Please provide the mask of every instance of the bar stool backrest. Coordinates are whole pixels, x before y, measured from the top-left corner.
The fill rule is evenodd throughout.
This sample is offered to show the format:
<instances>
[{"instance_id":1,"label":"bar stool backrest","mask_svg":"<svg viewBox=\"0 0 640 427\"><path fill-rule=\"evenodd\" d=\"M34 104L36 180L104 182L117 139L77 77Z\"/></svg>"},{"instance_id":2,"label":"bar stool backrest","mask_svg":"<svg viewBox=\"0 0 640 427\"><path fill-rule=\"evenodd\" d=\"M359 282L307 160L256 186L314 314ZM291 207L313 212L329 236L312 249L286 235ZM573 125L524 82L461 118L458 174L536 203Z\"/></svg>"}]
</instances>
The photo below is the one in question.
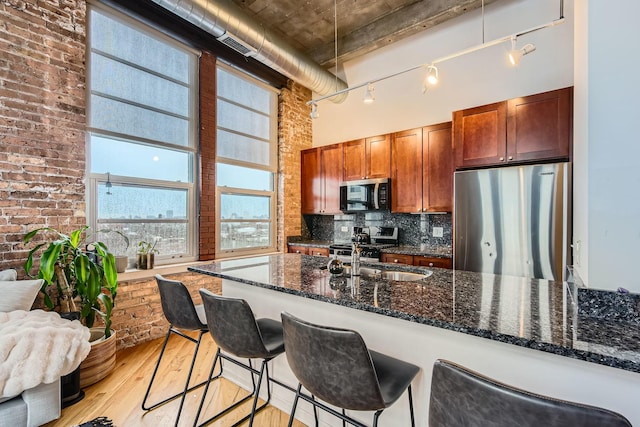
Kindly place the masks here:
<instances>
[{"instance_id":1,"label":"bar stool backrest","mask_svg":"<svg viewBox=\"0 0 640 427\"><path fill-rule=\"evenodd\" d=\"M369 352L360 334L354 331L317 325L299 319L285 312L282 316L284 334L285 352L289 365L300 383L312 394L331 405L352 410L375 410L386 408Z\"/></svg>"},{"instance_id":2,"label":"bar stool backrest","mask_svg":"<svg viewBox=\"0 0 640 427\"><path fill-rule=\"evenodd\" d=\"M531 426L560 427L574 426L587 427L631 427L630 422L620 414L605 409L552 398L528 392L493 380L454 363L443 360L436 360L433 370L429 415L429 427L475 426L506 427L526 427Z\"/></svg>"},{"instance_id":3,"label":"bar stool backrest","mask_svg":"<svg viewBox=\"0 0 640 427\"><path fill-rule=\"evenodd\" d=\"M204 289L200 290L210 333L217 345L223 350L237 357L248 358L267 358L271 355L265 346L253 312L245 300L238 298L233 298L216 295Z\"/></svg>"},{"instance_id":4,"label":"bar stool backrest","mask_svg":"<svg viewBox=\"0 0 640 427\"><path fill-rule=\"evenodd\" d=\"M198 330L207 327L200 320L198 316L192 299L186 286L182 282L166 279L158 274L155 277L157 281L164 316L172 326L179 329L192 330Z\"/></svg>"}]
</instances>

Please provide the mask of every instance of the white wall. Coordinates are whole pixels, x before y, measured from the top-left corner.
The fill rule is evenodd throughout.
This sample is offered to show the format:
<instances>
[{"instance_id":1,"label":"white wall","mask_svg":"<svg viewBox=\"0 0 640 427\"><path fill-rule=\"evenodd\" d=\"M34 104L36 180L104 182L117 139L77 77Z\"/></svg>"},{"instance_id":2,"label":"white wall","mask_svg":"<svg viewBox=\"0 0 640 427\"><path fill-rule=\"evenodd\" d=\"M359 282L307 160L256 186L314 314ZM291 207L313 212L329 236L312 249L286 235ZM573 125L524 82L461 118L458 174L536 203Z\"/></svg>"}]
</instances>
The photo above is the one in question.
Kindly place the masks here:
<instances>
[{"instance_id":1,"label":"white wall","mask_svg":"<svg viewBox=\"0 0 640 427\"><path fill-rule=\"evenodd\" d=\"M580 13L581 19L587 18L586 31L588 43L577 44L576 61L586 57L587 69L576 68L576 83L586 84L583 95L587 96L586 113L576 117L575 128L577 134L587 135L583 145L576 145L576 154L587 161L587 168L576 171L575 180L587 184L588 192L584 198L578 199L578 208L587 210L576 217L577 227L574 240L582 240L580 275L587 278L588 287L612 289L622 286L634 292L640 292L640 276L636 270L640 260L640 145L637 129L640 116L636 103L640 95L637 71L640 67L637 44L640 34L636 19L640 12L640 4L633 0L611 2L583 0L586 11ZM587 228L580 221L581 216L586 216Z\"/></svg>"},{"instance_id":2,"label":"white wall","mask_svg":"<svg viewBox=\"0 0 640 427\"><path fill-rule=\"evenodd\" d=\"M328 99L317 104L320 117L313 122L313 145L317 146L448 121L453 111L511 98L573 85L573 0L565 1L565 16L568 20L564 24L524 36L518 41L518 46L533 42L538 50L523 58L519 67L508 66L506 58L511 43L506 43L473 53L439 64L440 82L436 88L422 95L423 70L418 70L374 84L376 100L372 105L363 105L364 88L352 91L343 104L334 104ZM476 10L363 57L346 63L339 75L352 86L451 54L482 43L482 23L480 10ZM559 0L502 0L485 7L485 41L489 41L557 19L559 15Z\"/></svg>"}]
</instances>

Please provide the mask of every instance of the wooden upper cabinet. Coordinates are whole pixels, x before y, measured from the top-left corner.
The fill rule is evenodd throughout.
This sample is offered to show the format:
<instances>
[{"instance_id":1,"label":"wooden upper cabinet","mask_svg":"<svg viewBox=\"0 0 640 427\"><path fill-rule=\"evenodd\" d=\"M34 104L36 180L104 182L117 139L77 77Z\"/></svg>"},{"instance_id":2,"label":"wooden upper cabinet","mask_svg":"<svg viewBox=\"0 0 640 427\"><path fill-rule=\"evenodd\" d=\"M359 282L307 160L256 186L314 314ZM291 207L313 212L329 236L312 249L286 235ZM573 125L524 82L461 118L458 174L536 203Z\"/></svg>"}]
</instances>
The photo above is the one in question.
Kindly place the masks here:
<instances>
[{"instance_id":1,"label":"wooden upper cabinet","mask_svg":"<svg viewBox=\"0 0 640 427\"><path fill-rule=\"evenodd\" d=\"M452 142L452 122L447 122L441 124L425 127L423 129L422 167L423 181L422 212L451 212L453 208L453 176L454 172Z\"/></svg>"},{"instance_id":2,"label":"wooden upper cabinet","mask_svg":"<svg viewBox=\"0 0 640 427\"><path fill-rule=\"evenodd\" d=\"M360 139L358 140L350 141L343 143L344 169L344 181L365 179L364 178L366 174L365 139Z\"/></svg>"},{"instance_id":3,"label":"wooden upper cabinet","mask_svg":"<svg viewBox=\"0 0 640 427\"><path fill-rule=\"evenodd\" d=\"M321 177L319 157L319 149L315 148L301 151L301 208L303 214L320 213L323 204L322 200Z\"/></svg>"},{"instance_id":4,"label":"wooden upper cabinet","mask_svg":"<svg viewBox=\"0 0 640 427\"><path fill-rule=\"evenodd\" d=\"M567 88L514 99L508 100L507 135L507 160L522 161L561 158L568 158L570 154L572 125L573 89Z\"/></svg>"},{"instance_id":5,"label":"wooden upper cabinet","mask_svg":"<svg viewBox=\"0 0 640 427\"><path fill-rule=\"evenodd\" d=\"M390 175L390 135L379 136L356 140L343 143L344 165L344 181L379 178L388 178Z\"/></svg>"},{"instance_id":6,"label":"wooden upper cabinet","mask_svg":"<svg viewBox=\"0 0 640 427\"><path fill-rule=\"evenodd\" d=\"M492 104L453 112L454 134L456 157L456 167L469 167L497 164L505 162L507 105L506 101Z\"/></svg>"},{"instance_id":7,"label":"wooden upper cabinet","mask_svg":"<svg viewBox=\"0 0 640 427\"><path fill-rule=\"evenodd\" d=\"M366 160L366 172L365 176L367 179L380 178L386 178L390 177L390 146L391 136L389 134L380 136L370 137L365 139L366 148L365 152Z\"/></svg>"},{"instance_id":8,"label":"wooden upper cabinet","mask_svg":"<svg viewBox=\"0 0 640 427\"><path fill-rule=\"evenodd\" d=\"M566 160L570 157L572 138L573 87L569 87L479 107L453 112L454 130L454 145L456 153L455 167L462 168L505 164L511 162L528 162L553 159Z\"/></svg>"},{"instance_id":9,"label":"wooden upper cabinet","mask_svg":"<svg viewBox=\"0 0 640 427\"><path fill-rule=\"evenodd\" d=\"M340 186L343 171L342 166L342 145L338 144L301 151L301 182L302 214L329 214L340 213Z\"/></svg>"},{"instance_id":10,"label":"wooden upper cabinet","mask_svg":"<svg viewBox=\"0 0 640 427\"><path fill-rule=\"evenodd\" d=\"M422 205L422 128L419 128L410 130L394 133L391 140L391 212L404 212L408 213L422 211Z\"/></svg>"},{"instance_id":11,"label":"wooden upper cabinet","mask_svg":"<svg viewBox=\"0 0 640 427\"><path fill-rule=\"evenodd\" d=\"M324 200L324 204L321 213L330 214L341 214L340 207L340 186L343 176L343 148L341 144L320 147L320 152L321 174L322 175L321 184L323 188Z\"/></svg>"}]
</instances>

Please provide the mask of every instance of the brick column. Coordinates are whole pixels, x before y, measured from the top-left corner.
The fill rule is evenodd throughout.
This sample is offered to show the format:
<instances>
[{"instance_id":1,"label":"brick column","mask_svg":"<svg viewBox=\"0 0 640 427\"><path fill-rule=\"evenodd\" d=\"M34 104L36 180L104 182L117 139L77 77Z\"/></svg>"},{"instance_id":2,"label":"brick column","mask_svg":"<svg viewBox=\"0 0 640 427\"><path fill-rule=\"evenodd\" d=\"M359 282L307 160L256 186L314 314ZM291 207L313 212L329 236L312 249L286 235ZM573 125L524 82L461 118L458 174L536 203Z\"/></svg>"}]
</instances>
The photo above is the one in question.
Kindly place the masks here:
<instances>
[{"instance_id":1,"label":"brick column","mask_svg":"<svg viewBox=\"0 0 640 427\"><path fill-rule=\"evenodd\" d=\"M310 116L310 107L305 104L311 99L311 91L297 83L289 80L287 87L282 89L279 99L279 106L278 151L279 155L278 166L279 177L278 188L278 233L277 250L286 251L286 245L287 237L301 235L302 225L301 206L300 151L312 147L312 122Z\"/></svg>"},{"instance_id":2,"label":"brick column","mask_svg":"<svg viewBox=\"0 0 640 427\"><path fill-rule=\"evenodd\" d=\"M208 52L202 52L199 71L200 75L199 83L200 87L200 192L199 219L199 260L215 260L215 244L216 240L215 231L216 187L215 173L216 151L216 58Z\"/></svg>"}]
</instances>

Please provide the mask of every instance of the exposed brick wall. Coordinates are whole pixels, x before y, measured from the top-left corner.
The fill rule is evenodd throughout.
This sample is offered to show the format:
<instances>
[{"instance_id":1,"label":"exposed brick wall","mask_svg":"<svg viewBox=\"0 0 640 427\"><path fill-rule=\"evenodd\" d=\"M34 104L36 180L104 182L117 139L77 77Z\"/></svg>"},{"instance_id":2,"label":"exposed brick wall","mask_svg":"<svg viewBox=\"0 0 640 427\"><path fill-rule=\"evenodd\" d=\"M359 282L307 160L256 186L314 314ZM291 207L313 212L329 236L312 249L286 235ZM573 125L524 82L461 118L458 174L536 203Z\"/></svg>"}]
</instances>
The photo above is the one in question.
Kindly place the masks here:
<instances>
[{"instance_id":1,"label":"exposed brick wall","mask_svg":"<svg viewBox=\"0 0 640 427\"><path fill-rule=\"evenodd\" d=\"M200 112L199 116L200 122L200 189L201 193L200 202L199 235L199 260L213 260L215 256L215 232L216 172L215 168L216 154L216 58L207 52L203 52L200 59Z\"/></svg>"},{"instance_id":2,"label":"exposed brick wall","mask_svg":"<svg viewBox=\"0 0 640 427\"><path fill-rule=\"evenodd\" d=\"M85 202L85 79L86 7L85 0L45 0L31 1L5 0L0 3L0 269L15 267L24 278L21 266L28 255L21 242L27 232L37 227L50 226L65 232L86 225ZM305 102L311 99L311 91L291 81L280 96L278 145L279 151L278 248L284 250L287 235L300 235L300 150L311 147L311 122ZM213 259L215 244L215 168L215 58L204 52L201 61L201 91L200 132L202 156L202 191L200 229L200 259ZM118 330L118 348L127 347L165 335L167 324L163 316L155 279L121 282L113 314L113 328ZM167 276L182 281L189 287L195 299L199 301L198 288L203 287L215 290L215 278L190 273ZM34 306L43 306L41 300Z\"/></svg>"},{"instance_id":3,"label":"exposed brick wall","mask_svg":"<svg viewBox=\"0 0 640 427\"><path fill-rule=\"evenodd\" d=\"M118 349L134 346L150 340L162 337L166 334L169 325L163 314L157 283L154 278L140 280L120 282L116 302L112 316L113 329L117 331L117 345ZM221 280L213 277L195 273L188 272L163 276L168 279L181 281L187 286L195 303L200 304L201 298L198 292L200 288L205 288L215 293L221 293Z\"/></svg>"},{"instance_id":4,"label":"exposed brick wall","mask_svg":"<svg viewBox=\"0 0 640 427\"><path fill-rule=\"evenodd\" d=\"M278 166L279 176L278 211L278 237L277 248L281 251L286 251L286 241L288 236L301 236L302 225L301 206L300 151L312 147L312 124L310 116L310 107L305 104L311 99L311 91L304 87L290 80L286 88L281 91L279 102L279 119L278 140L279 162Z\"/></svg>"},{"instance_id":5,"label":"exposed brick wall","mask_svg":"<svg viewBox=\"0 0 640 427\"><path fill-rule=\"evenodd\" d=\"M27 255L21 243L25 232L38 227L49 226L68 231L86 223L84 175L85 171L85 38L86 6L84 0L54 0L28 1L6 0L0 3L0 269L12 267L19 269Z\"/></svg>"}]
</instances>

